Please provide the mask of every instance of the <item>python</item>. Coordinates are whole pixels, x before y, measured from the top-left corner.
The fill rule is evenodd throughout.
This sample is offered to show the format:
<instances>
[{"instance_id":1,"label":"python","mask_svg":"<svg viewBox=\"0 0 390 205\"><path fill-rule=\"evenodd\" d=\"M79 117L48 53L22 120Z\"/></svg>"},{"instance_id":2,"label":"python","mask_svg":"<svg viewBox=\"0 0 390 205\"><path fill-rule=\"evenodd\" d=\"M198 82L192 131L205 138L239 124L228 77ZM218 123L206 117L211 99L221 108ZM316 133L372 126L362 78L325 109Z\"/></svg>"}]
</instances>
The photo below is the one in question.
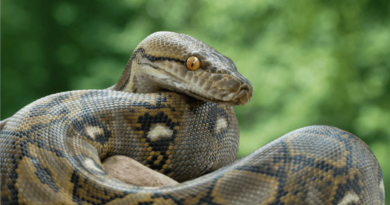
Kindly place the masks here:
<instances>
[{"instance_id":1,"label":"python","mask_svg":"<svg viewBox=\"0 0 390 205\"><path fill-rule=\"evenodd\" d=\"M232 105L244 105L250 101L253 91L252 84L239 73L233 61L201 41L190 36L171 32L157 32L149 36L138 45L118 82L107 90L87 90L63 92L42 98L28 105L9 118L0 122L1 204L292 204L384 204L384 189L382 172L377 160L367 145L354 135L339 129L327 126L310 126L293 131L273 141L240 160L236 160L239 140L239 127ZM134 186L113 178L102 168L101 160L114 155L125 155L180 182L176 185L158 188Z\"/></svg>"}]
</instances>

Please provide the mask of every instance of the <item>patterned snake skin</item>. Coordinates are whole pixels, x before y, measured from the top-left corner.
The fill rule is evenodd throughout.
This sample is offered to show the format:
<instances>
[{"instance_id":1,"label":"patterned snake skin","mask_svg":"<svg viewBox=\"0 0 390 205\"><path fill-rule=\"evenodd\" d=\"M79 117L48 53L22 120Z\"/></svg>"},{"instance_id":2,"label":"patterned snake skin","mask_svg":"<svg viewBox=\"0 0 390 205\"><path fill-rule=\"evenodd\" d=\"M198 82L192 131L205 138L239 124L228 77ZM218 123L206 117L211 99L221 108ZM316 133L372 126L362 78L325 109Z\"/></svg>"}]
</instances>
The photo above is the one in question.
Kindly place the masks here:
<instances>
[{"instance_id":1,"label":"patterned snake skin","mask_svg":"<svg viewBox=\"0 0 390 205\"><path fill-rule=\"evenodd\" d=\"M374 155L365 143L350 133L329 126L314 126L298 129L277 139L244 158L236 161L239 139L238 123L232 105L246 104L252 96L252 85L239 74L233 62L206 44L190 36L169 32L159 32L151 35L139 44L117 84L105 90L89 90L65 92L47 96L28 105L11 117L0 122L1 204L128 204L141 205L174 204L257 204L282 205L305 204L337 204L342 205L365 204L384 204L384 187L381 169ZM102 168L101 160L114 155L125 155L182 183L161 188L139 187L127 184L112 177Z\"/></svg>"}]
</instances>

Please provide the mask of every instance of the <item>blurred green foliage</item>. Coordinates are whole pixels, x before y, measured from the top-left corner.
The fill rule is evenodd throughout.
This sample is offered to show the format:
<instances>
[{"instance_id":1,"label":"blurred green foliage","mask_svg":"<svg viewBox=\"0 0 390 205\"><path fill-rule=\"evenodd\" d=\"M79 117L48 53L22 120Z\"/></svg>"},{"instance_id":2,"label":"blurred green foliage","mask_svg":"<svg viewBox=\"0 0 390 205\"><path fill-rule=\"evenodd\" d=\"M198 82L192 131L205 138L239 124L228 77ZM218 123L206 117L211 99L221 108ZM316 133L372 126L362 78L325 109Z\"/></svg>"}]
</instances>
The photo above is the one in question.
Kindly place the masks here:
<instances>
[{"instance_id":1,"label":"blurred green foliage","mask_svg":"<svg viewBox=\"0 0 390 205\"><path fill-rule=\"evenodd\" d=\"M189 34L209 44L233 60L242 74L252 82L254 89L252 101L244 107L236 107L240 127L241 137L239 157L245 156L270 141L297 128L318 124L335 126L355 134L369 145L378 159L384 172L386 187L390 187L390 17L390 3L386 0L370 0L318 1L308 0L284 1L280 0L246 1L223 0L209 1L162 1L158 0L98 1L45 1L41 0L29 1L2 1L2 32L1 119L7 118L29 103L41 97L58 92L81 89L102 89L113 85L119 78L133 50L141 40L153 32L165 30ZM390 198L389 190L386 198Z\"/></svg>"}]
</instances>

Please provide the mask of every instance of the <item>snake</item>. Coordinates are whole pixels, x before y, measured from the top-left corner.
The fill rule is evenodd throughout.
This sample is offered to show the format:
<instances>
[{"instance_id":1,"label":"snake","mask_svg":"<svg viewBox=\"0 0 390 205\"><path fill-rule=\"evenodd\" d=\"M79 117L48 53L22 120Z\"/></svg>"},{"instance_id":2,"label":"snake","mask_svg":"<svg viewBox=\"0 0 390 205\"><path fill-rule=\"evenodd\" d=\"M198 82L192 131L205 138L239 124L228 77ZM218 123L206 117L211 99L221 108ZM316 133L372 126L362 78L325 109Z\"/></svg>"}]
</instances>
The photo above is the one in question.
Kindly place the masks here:
<instances>
[{"instance_id":1,"label":"snake","mask_svg":"<svg viewBox=\"0 0 390 205\"><path fill-rule=\"evenodd\" d=\"M239 127L233 106L247 104L252 96L253 88L250 82L239 73L233 61L202 41L188 35L171 32L156 32L145 38L135 49L117 83L109 88L100 90L81 90L58 93L41 98L24 107L12 116L0 122L1 204L122 204L145 205L172 204L210 205L233 204L303 205L316 204L350 205L363 204L385 204L383 175L379 164L372 151L362 140L350 133L334 127L320 125L304 127L290 132L261 147L247 156L237 160L239 140ZM123 155L131 158L154 170L177 180L179 184L160 187L144 187L128 184L113 177L104 170L101 161L114 155Z\"/></svg>"}]
</instances>

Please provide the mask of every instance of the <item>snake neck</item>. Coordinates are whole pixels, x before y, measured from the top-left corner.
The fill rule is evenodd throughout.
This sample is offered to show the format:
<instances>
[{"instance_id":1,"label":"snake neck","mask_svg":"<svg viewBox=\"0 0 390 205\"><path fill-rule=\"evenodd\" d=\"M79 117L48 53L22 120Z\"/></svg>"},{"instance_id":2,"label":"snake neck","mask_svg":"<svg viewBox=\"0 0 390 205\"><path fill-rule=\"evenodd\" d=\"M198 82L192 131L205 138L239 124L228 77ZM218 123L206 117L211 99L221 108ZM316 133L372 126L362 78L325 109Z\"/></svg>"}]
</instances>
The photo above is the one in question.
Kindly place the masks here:
<instances>
[{"instance_id":1,"label":"snake neck","mask_svg":"<svg viewBox=\"0 0 390 205\"><path fill-rule=\"evenodd\" d=\"M134 76L134 72L132 77L131 69L133 62L135 53L133 55L128 62L118 82L112 86L108 88L109 90L122 91L133 93L136 92L136 88L135 90L133 86L132 87L134 80L133 81Z\"/></svg>"},{"instance_id":2,"label":"snake neck","mask_svg":"<svg viewBox=\"0 0 390 205\"><path fill-rule=\"evenodd\" d=\"M143 48L138 48L134 53L128 62L119 80L115 85L111 87L112 90L121 91L132 93L155 93L168 90L170 87L166 85L175 80L175 79L164 71L164 69L160 69L161 65L155 65L150 59L155 59L155 57L152 57L145 54ZM162 62L167 59L161 59Z\"/></svg>"}]
</instances>

